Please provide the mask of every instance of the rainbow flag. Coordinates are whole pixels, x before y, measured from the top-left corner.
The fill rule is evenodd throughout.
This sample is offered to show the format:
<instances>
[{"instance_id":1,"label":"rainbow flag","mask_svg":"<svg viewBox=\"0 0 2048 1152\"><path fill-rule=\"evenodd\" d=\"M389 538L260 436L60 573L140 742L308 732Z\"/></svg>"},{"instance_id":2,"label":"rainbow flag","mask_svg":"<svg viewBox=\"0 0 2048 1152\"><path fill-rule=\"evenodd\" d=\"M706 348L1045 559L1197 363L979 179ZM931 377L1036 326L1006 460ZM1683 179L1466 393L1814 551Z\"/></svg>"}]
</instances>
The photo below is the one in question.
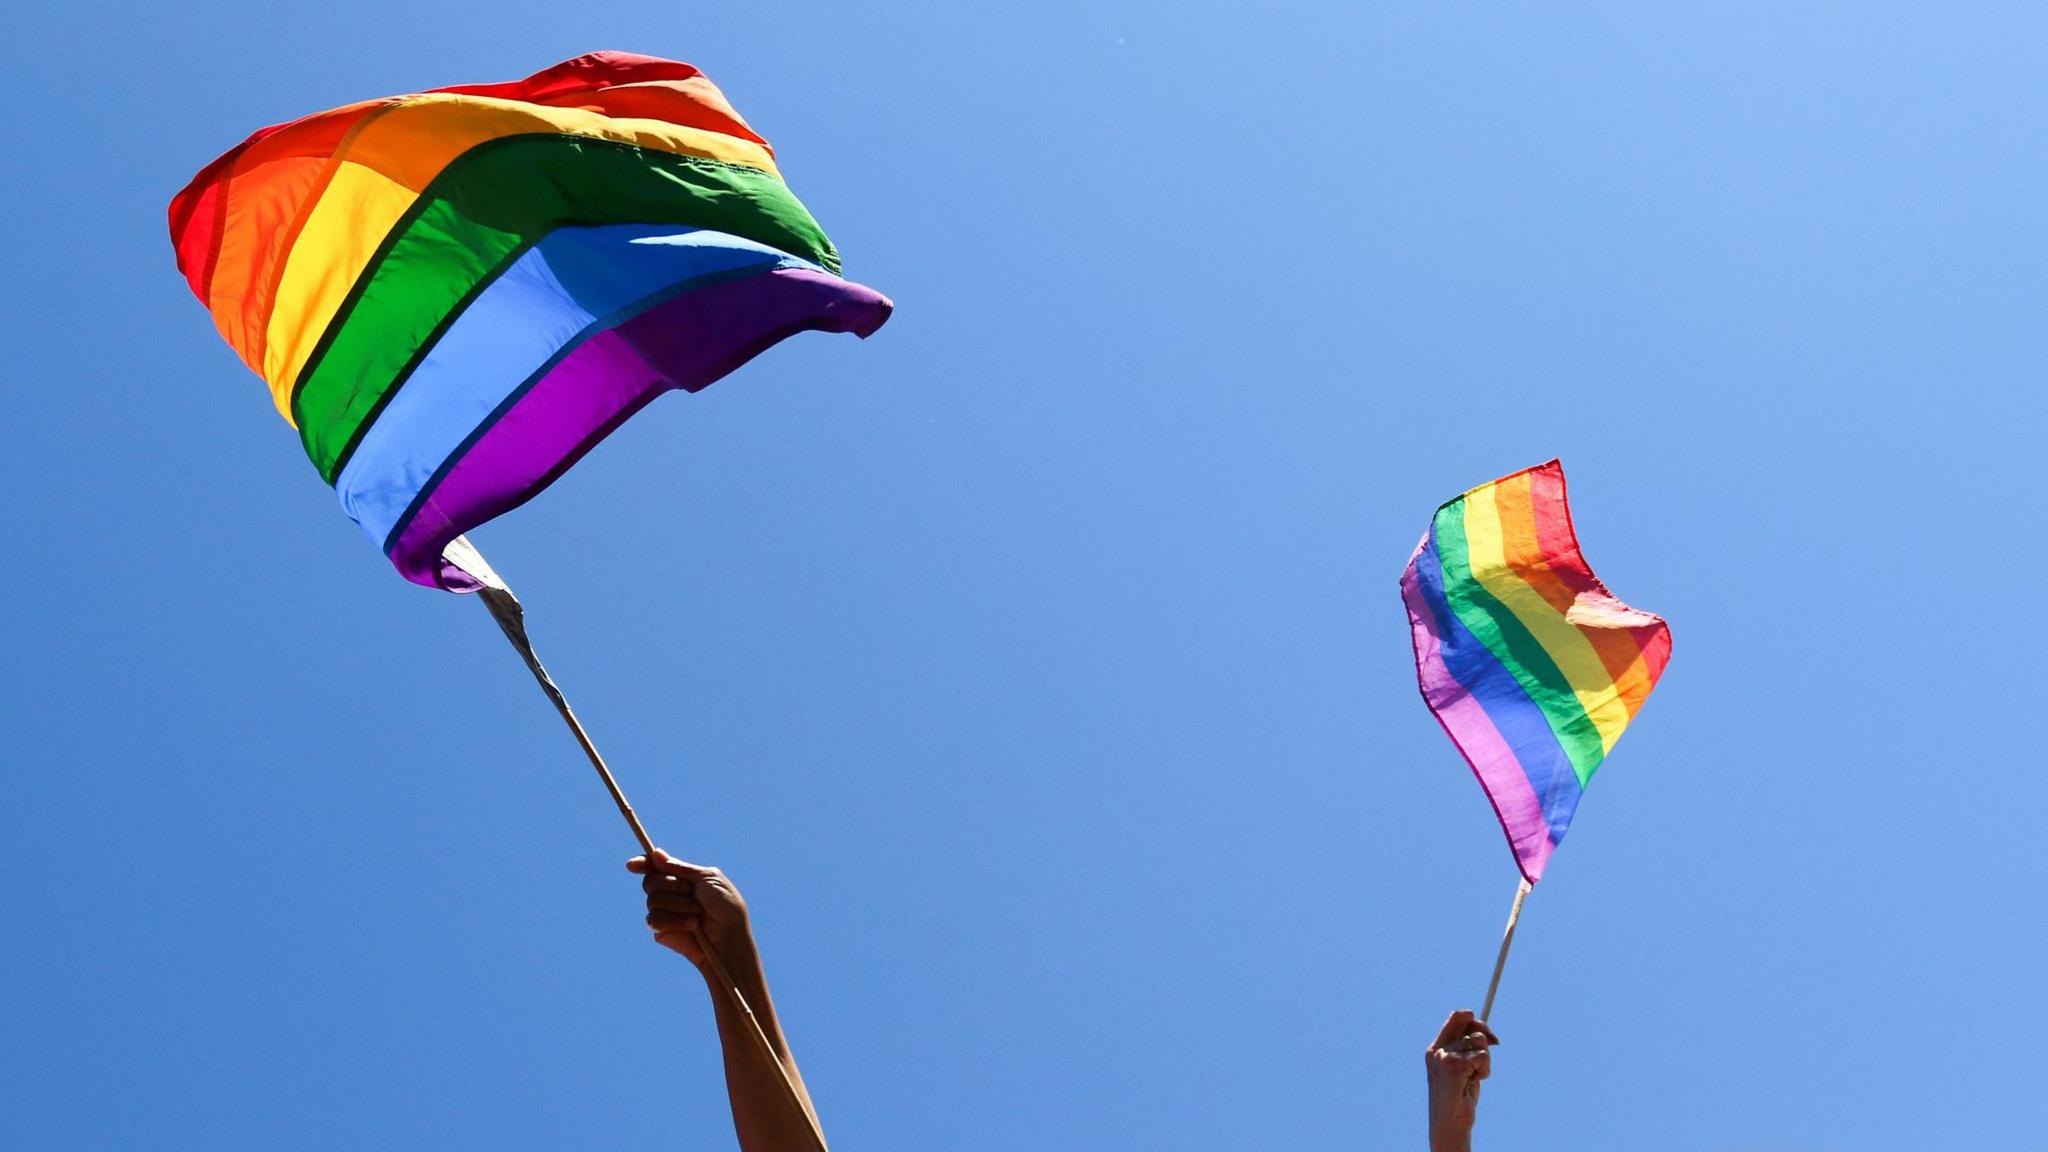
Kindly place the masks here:
<instances>
[{"instance_id":1,"label":"rainbow flag","mask_svg":"<svg viewBox=\"0 0 2048 1152\"><path fill-rule=\"evenodd\" d=\"M261 130L202 170L169 206L178 265L230 345L259 376L344 508L408 580L458 591L475 590L476 580L442 553L462 533L532 498L662 390L703 388L785 337L809 329L870 335L892 310L886 297L839 277L840 259L822 229L783 182L770 147L694 66L657 58L605 51L569 60L520 81L444 88L348 105Z\"/></svg>"},{"instance_id":2,"label":"rainbow flag","mask_svg":"<svg viewBox=\"0 0 2048 1152\"><path fill-rule=\"evenodd\" d=\"M1419 686L1425 701L1471 766L1496 811L1525 880L1535 883L1568 827L1584 788L1656 684L1670 658L1671 638L1664 620L1621 603L1595 576L1582 555L1571 521L1561 463L1555 460L1475 488L1441 506L1402 577L1402 592L1411 625Z\"/></svg>"}]
</instances>

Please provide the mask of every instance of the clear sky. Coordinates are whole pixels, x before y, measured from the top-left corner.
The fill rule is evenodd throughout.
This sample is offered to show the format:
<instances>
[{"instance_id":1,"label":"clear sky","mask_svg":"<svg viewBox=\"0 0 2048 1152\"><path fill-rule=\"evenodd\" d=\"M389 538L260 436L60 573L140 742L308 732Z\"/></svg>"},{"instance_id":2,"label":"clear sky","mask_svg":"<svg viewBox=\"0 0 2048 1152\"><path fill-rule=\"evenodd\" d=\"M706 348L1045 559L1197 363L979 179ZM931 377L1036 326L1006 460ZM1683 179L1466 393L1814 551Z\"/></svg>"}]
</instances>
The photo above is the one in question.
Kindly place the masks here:
<instances>
[{"instance_id":1,"label":"clear sky","mask_svg":"<svg viewBox=\"0 0 2048 1152\"><path fill-rule=\"evenodd\" d=\"M838 1150L1420 1148L1423 1048L1448 1010L1480 998L1516 874L1481 792L1418 698L1396 577L1439 500L1555 454L1566 462L1587 554L1618 595L1672 622L1671 670L1599 776L1526 915L1495 1018L1503 1039L1479 1134L1517 1150L2042 1147L2043 917L2033 843L2044 809L2039 526L2048 271L2048 10L2036 4L1422 5L439 5L31 4L6 17L13 98L0 203L8 329L0 824L0 1143L11 1148L713 1148L731 1140L702 984L642 928L627 831L478 603L406 585L360 537L173 269L163 207L193 171L255 127L358 98L519 75L600 46L695 62L770 139L857 277L899 303L877 338L800 337L699 396L662 399L542 498L475 537L526 600L537 641L663 843L731 871L755 907L771 981Z\"/></svg>"}]
</instances>

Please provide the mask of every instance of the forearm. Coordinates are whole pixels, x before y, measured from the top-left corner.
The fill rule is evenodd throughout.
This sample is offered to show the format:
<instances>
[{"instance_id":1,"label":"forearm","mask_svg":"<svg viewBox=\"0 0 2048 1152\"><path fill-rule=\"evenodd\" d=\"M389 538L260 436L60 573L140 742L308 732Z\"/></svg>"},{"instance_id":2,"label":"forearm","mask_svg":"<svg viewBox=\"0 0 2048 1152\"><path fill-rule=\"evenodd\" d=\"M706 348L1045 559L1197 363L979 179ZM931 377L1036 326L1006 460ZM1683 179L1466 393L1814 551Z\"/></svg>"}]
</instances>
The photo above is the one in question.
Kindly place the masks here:
<instances>
[{"instance_id":1,"label":"forearm","mask_svg":"<svg viewBox=\"0 0 2048 1152\"><path fill-rule=\"evenodd\" d=\"M1429 1152L1470 1152L1476 1095L1466 1096L1463 1084L1432 1084L1430 1095Z\"/></svg>"},{"instance_id":2,"label":"forearm","mask_svg":"<svg viewBox=\"0 0 2048 1152\"><path fill-rule=\"evenodd\" d=\"M750 940L727 944L719 956L733 984L729 989L711 963L701 968L712 998L722 1047L730 1105L742 1152L791 1152L820 1146L812 1128L816 1116L798 1066L776 1017L757 949ZM735 988L747 1005L744 1010L732 995Z\"/></svg>"}]
</instances>

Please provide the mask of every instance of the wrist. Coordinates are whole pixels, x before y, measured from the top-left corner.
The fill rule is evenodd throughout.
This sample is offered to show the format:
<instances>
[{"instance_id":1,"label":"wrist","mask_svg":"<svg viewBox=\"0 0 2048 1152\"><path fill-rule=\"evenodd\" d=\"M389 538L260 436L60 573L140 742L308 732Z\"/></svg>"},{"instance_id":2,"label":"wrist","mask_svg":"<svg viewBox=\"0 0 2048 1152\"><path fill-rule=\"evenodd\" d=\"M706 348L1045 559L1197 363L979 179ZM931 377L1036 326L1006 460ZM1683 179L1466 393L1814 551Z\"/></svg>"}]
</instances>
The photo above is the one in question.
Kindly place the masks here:
<instances>
[{"instance_id":1,"label":"wrist","mask_svg":"<svg viewBox=\"0 0 2048 1152\"><path fill-rule=\"evenodd\" d=\"M1432 1126L1429 1144L1430 1152L1471 1152L1470 1129L1453 1131Z\"/></svg>"},{"instance_id":2,"label":"wrist","mask_svg":"<svg viewBox=\"0 0 2048 1152\"><path fill-rule=\"evenodd\" d=\"M727 976L744 991L760 982L760 959L751 933L742 925L733 927L716 937L707 932L702 936L704 948L711 954L697 966L707 980L716 985L719 980L719 966L723 967Z\"/></svg>"},{"instance_id":3,"label":"wrist","mask_svg":"<svg viewBox=\"0 0 2048 1152\"><path fill-rule=\"evenodd\" d=\"M1438 1114L1433 1108L1429 1126L1429 1145L1432 1152L1469 1152L1473 1124L1470 1116L1461 1116L1456 1113Z\"/></svg>"}]
</instances>

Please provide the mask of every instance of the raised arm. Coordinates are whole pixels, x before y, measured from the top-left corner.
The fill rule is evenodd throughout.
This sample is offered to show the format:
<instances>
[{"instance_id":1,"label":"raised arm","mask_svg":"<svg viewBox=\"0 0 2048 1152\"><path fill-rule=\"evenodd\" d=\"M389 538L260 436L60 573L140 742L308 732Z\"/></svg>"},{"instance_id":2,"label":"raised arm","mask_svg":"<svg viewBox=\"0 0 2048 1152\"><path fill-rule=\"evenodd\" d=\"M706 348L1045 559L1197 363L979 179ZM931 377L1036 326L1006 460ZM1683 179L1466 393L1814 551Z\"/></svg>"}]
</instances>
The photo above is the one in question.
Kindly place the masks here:
<instances>
[{"instance_id":1,"label":"raised arm","mask_svg":"<svg viewBox=\"0 0 2048 1152\"><path fill-rule=\"evenodd\" d=\"M751 930L745 901L723 871L678 860L657 849L652 860L636 856L627 862L628 870L642 876L648 911L646 921L658 942L689 959L706 981L711 994L722 1047L728 1094L741 1152L810 1152L820 1147L811 1127L816 1114L775 1012ZM774 1061L764 1054L747 1021L700 947L699 935L717 955L766 1034ZM792 1105L776 1063L780 1063L800 1099L802 1112Z\"/></svg>"},{"instance_id":2,"label":"raised arm","mask_svg":"<svg viewBox=\"0 0 2048 1152\"><path fill-rule=\"evenodd\" d=\"M1481 1083L1490 1073L1490 1046L1499 1042L1491 1029L1468 1010L1453 1012L1425 1054L1428 1084L1429 1142L1430 1152L1469 1152Z\"/></svg>"}]
</instances>

